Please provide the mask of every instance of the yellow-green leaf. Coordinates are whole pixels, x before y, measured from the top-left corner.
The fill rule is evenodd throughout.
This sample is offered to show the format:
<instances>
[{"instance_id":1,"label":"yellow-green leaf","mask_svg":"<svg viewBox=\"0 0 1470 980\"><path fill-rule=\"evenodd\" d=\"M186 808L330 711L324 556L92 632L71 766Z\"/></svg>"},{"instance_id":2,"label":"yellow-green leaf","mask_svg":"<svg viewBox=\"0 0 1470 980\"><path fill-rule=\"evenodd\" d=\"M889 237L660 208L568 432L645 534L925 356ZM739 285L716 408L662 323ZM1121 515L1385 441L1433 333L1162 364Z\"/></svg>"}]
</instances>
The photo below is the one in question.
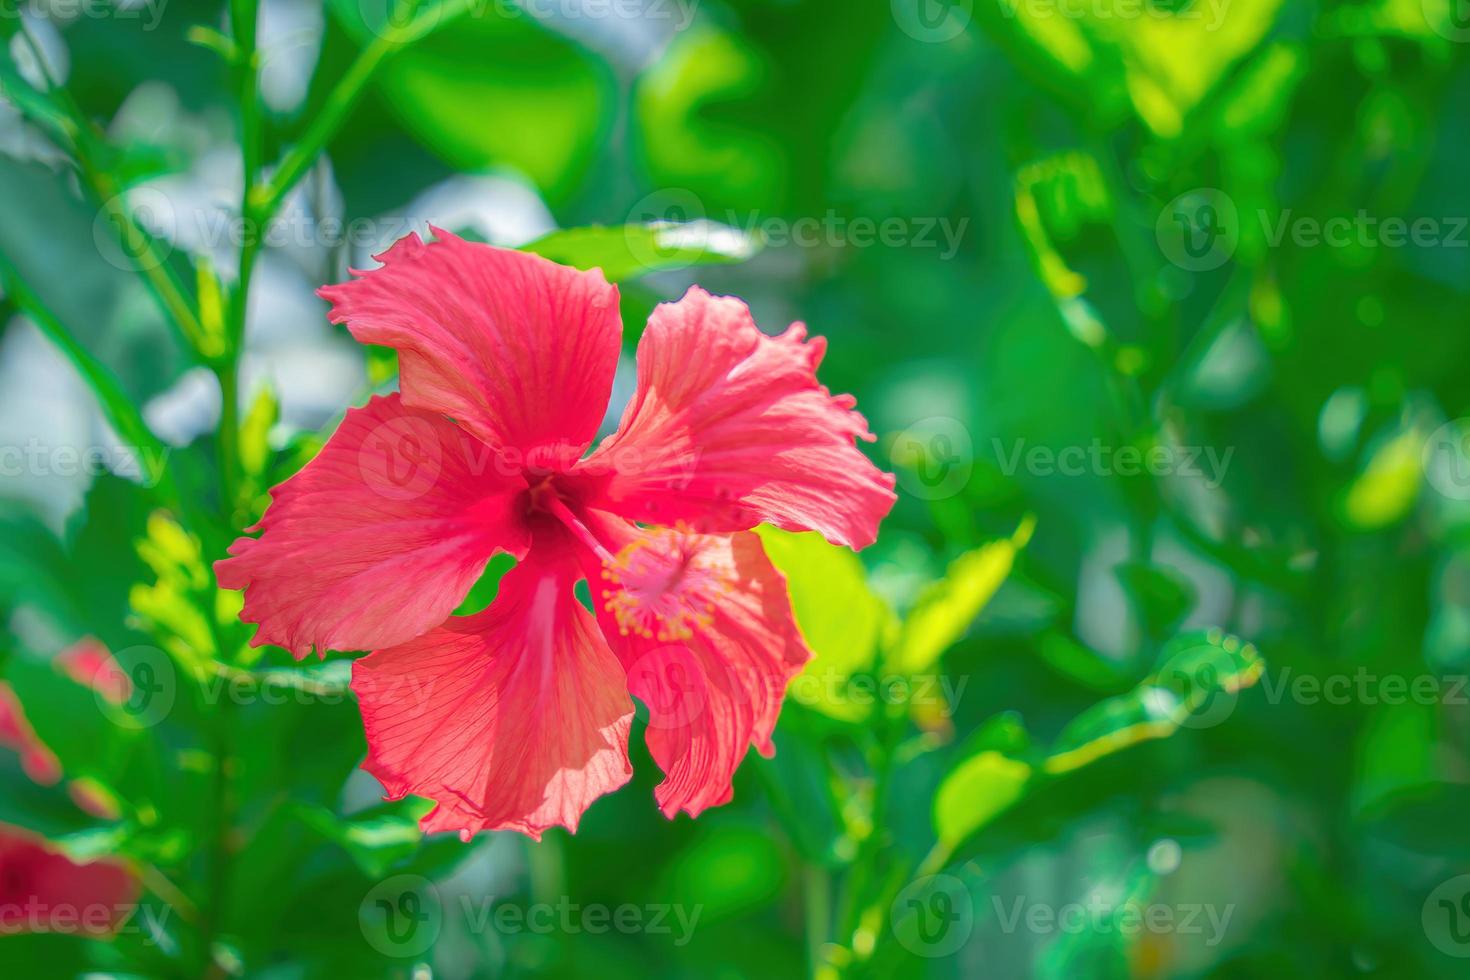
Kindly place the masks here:
<instances>
[{"instance_id":1,"label":"yellow-green leaf","mask_svg":"<svg viewBox=\"0 0 1470 980\"><path fill-rule=\"evenodd\" d=\"M983 751L960 763L945 777L936 794L933 815L936 832L941 846L954 847L989 823L1021 798L1032 775L1031 766L995 751Z\"/></svg>"},{"instance_id":2,"label":"yellow-green leaf","mask_svg":"<svg viewBox=\"0 0 1470 980\"><path fill-rule=\"evenodd\" d=\"M829 544L816 532L793 533L764 526L757 529L770 560L787 578L798 625L815 657L791 684L790 697L831 717L852 721L866 717L872 708L872 698L853 699L846 696L846 681L856 673L872 671L879 646L893 626L893 616L886 604L869 590L863 564L852 551Z\"/></svg>"},{"instance_id":3,"label":"yellow-green leaf","mask_svg":"<svg viewBox=\"0 0 1470 980\"><path fill-rule=\"evenodd\" d=\"M889 659L889 667L893 672L915 674L931 669L945 651L962 637L1011 572L1016 555L1028 542L1034 527L1034 519L1028 516L1012 536L963 554L950 565L944 578L925 589L903 625L898 642Z\"/></svg>"}]
</instances>

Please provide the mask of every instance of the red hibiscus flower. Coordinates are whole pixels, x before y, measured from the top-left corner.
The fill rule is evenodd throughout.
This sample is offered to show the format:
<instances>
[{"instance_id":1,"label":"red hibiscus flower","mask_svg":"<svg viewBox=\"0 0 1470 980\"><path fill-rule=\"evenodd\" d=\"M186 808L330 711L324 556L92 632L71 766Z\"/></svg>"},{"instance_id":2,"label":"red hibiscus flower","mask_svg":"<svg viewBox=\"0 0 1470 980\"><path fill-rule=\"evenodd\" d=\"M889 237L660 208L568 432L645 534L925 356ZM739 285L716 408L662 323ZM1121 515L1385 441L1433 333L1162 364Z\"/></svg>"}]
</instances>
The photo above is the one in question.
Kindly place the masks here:
<instances>
[{"instance_id":1,"label":"red hibiscus flower","mask_svg":"<svg viewBox=\"0 0 1470 980\"><path fill-rule=\"evenodd\" d=\"M745 304L696 289L654 311L638 346L638 386L616 432L584 458L607 407L620 347L618 293L598 271L580 272L531 255L469 243L436 230L435 244L409 235L381 257L384 267L320 292L358 341L397 348L402 391L351 411L312 464L277 489L254 538L240 538L215 568L222 587L245 590L244 620L260 624L254 642L282 645L301 657L314 649L373 649L352 671L370 748L366 766L396 799L412 793L438 803L422 824L427 831L513 829L537 839L550 826L575 827L590 802L629 780L628 738L635 696L649 708L648 744L666 777L656 793L666 816L729 802L733 775L750 744L767 755L786 685L810 657L793 619L785 584L751 529L760 523L819 532L836 544L864 548L895 501L892 480L856 449L855 439L873 439L851 396L833 396L814 376L825 346L798 323L774 338L758 330ZM478 615L450 617L497 551L517 558L490 607ZM573 593L580 579L591 583L592 614Z\"/></svg>"},{"instance_id":2,"label":"red hibiscus flower","mask_svg":"<svg viewBox=\"0 0 1470 980\"><path fill-rule=\"evenodd\" d=\"M61 932L98 938L113 935L130 915L141 891L135 876L124 864L111 860L78 863L31 833L0 823L0 935L24 932Z\"/></svg>"}]
</instances>

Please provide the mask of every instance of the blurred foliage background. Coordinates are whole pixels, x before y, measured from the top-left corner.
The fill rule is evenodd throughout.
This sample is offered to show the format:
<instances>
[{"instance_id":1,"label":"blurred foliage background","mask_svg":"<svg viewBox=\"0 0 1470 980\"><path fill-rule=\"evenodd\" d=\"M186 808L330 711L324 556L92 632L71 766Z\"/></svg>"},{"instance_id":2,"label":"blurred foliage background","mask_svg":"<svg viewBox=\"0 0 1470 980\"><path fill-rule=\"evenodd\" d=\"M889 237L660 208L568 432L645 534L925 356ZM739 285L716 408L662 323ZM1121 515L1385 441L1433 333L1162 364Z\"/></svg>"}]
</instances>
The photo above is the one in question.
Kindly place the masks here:
<instances>
[{"instance_id":1,"label":"blurred foliage background","mask_svg":"<svg viewBox=\"0 0 1470 980\"><path fill-rule=\"evenodd\" d=\"M0 674L66 776L50 787L0 749L0 821L41 832L78 857L119 856L140 876L146 908L110 943L62 935L0 936L0 964L9 976L861 976L1010 977L1461 976L1470 947L1470 708L1470 374L1469 129L1470 31L1457 0L604 0L347 0L0 2L0 464ZM314 289L427 224L607 271L621 282L627 345L608 428L632 388L632 350L649 309L693 283L746 299L768 332L800 318L831 341L822 380L857 395L902 496L877 545L857 557L801 536L764 534L818 658L793 687L770 760L748 759L729 806L670 824L650 804L657 773L635 728L634 785L594 805L577 836L421 839L417 803L381 805L346 682L350 655L298 666L281 650L247 652L235 594L218 592L208 566L264 506L264 491L307 461L346 407L394 383L395 363L328 325ZM57 655L92 637L158 702L117 706L57 668ZM597 929L584 910L627 907L641 924ZM515 915L558 909L546 930Z\"/></svg>"}]
</instances>

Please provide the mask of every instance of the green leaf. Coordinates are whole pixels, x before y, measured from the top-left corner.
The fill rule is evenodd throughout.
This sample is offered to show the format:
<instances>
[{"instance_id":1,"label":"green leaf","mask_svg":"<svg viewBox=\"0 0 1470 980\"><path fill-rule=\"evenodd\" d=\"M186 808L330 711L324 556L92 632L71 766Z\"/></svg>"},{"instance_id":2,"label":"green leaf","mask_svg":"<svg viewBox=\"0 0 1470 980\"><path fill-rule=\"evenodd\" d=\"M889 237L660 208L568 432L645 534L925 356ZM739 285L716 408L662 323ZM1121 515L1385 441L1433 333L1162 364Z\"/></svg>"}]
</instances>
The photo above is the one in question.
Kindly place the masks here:
<instances>
[{"instance_id":1,"label":"green leaf","mask_svg":"<svg viewBox=\"0 0 1470 980\"><path fill-rule=\"evenodd\" d=\"M941 845L952 849L983 827L1022 797L1032 776L1032 769L1026 763L1010 758L998 751L984 751L959 763L943 780L936 793L933 812L935 830Z\"/></svg>"},{"instance_id":2,"label":"green leaf","mask_svg":"<svg viewBox=\"0 0 1470 980\"><path fill-rule=\"evenodd\" d=\"M1079 716L1063 730L1042 768L1051 775L1069 772L1144 741L1168 737L1181 728L1207 728L1222 723L1234 710L1237 692L1256 683L1264 669L1264 662L1253 646L1218 630L1185 633L1166 644L1158 671L1127 694L1104 700Z\"/></svg>"},{"instance_id":3,"label":"green leaf","mask_svg":"<svg viewBox=\"0 0 1470 980\"><path fill-rule=\"evenodd\" d=\"M395 866L413 856L418 850L424 837L418 822L434 805L430 802L417 799L407 799L349 817L342 817L323 806L296 805L292 810L304 823L327 839L341 845L365 875L376 879L381 878Z\"/></svg>"},{"instance_id":4,"label":"green leaf","mask_svg":"<svg viewBox=\"0 0 1470 980\"><path fill-rule=\"evenodd\" d=\"M946 649L959 640L1010 574L1016 555L1028 542L1034 528L1034 519L1028 516L1010 538L996 541L962 555L950 565L944 578L924 590L904 623L896 646L889 658L888 666L893 672L915 674L932 669Z\"/></svg>"},{"instance_id":5,"label":"green leaf","mask_svg":"<svg viewBox=\"0 0 1470 980\"><path fill-rule=\"evenodd\" d=\"M815 657L789 687L792 698L836 720L857 721L868 716L872 709L871 698L858 701L845 697L846 680L855 674L873 669L880 645L893 628L893 616L886 604L869 589L863 564L852 551L829 544L816 532L791 533L763 525L757 530L769 559L787 578L797 623Z\"/></svg>"},{"instance_id":6,"label":"green leaf","mask_svg":"<svg viewBox=\"0 0 1470 980\"><path fill-rule=\"evenodd\" d=\"M556 231L522 248L560 263L582 269L601 268L609 282L621 282L666 269L679 269L702 264L742 262L753 256L762 247L759 239L733 228L707 221L688 222L657 222L619 226L590 226Z\"/></svg>"},{"instance_id":7,"label":"green leaf","mask_svg":"<svg viewBox=\"0 0 1470 980\"><path fill-rule=\"evenodd\" d=\"M1365 530L1374 530L1390 526L1406 516L1418 498L1423 476L1421 457L1425 436L1415 428L1406 428L1391 437L1380 439L1362 470L1342 495L1340 507L1343 518L1349 525Z\"/></svg>"}]
</instances>

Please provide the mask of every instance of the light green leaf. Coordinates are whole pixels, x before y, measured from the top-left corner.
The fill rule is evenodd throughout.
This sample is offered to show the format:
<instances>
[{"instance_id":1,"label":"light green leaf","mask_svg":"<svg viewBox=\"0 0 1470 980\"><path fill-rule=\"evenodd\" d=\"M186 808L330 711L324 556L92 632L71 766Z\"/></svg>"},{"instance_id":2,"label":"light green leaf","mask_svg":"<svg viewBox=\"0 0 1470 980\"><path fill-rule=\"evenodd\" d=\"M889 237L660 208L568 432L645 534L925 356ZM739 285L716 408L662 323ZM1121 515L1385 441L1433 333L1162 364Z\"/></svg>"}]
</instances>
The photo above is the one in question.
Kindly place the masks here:
<instances>
[{"instance_id":1,"label":"light green leaf","mask_svg":"<svg viewBox=\"0 0 1470 980\"><path fill-rule=\"evenodd\" d=\"M601 268L609 282L622 282L661 270L685 268L693 265L734 263L747 260L761 248L761 240L736 229L707 221L663 222L617 226L591 226L556 231L522 248L528 251L579 269Z\"/></svg>"},{"instance_id":2,"label":"light green leaf","mask_svg":"<svg viewBox=\"0 0 1470 980\"><path fill-rule=\"evenodd\" d=\"M1051 775L1069 772L1144 741L1168 737L1181 728L1209 728L1224 722L1233 713L1238 692L1255 684L1264 670L1264 662L1251 644L1217 630L1184 633L1165 646L1158 671L1127 694L1104 700L1081 714L1063 730L1042 768Z\"/></svg>"},{"instance_id":3,"label":"light green leaf","mask_svg":"<svg viewBox=\"0 0 1470 980\"><path fill-rule=\"evenodd\" d=\"M880 644L893 628L893 616L886 604L869 590L863 564L851 550L828 544L817 532L792 533L765 526L757 529L771 563L786 576L799 628L815 656L789 688L792 698L836 719L857 721L871 713L871 698L857 702L845 696L847 678L873 669Z\"/></svg>"},{"instance_id":4,"label":"light green leaf","mask_svg":"<svg viewBox=\"0 0 1470 980\"><path fill-rule=\"evenodd\" d=\"M945 651L962 637L1011 572L1016 555L1028 542L1034 527L1034 519L1028 516L1010 538L994 542L960 556L950 565L944 578L925 589L904 623L896 646L889 658L889 669L897 673L915 674L931 669Z\"/></svg>"},{"instance_id":5,"label":"light green leaf","mask_svg":"<svg viewBox=\"0 0 1470 980\"><path fill-rule=\"evenodd\" d=\"M1373 530L1389 526L1406 516L1418 498L1422 478L1421 455L1425 436L1415 428L1407 428L1391 437L1380 441L1362 470L1342 496L1341 513L1350 525L1365 530Z\"/></svg>"},{"instance_id":6,"label":"light green leaf","mask_svg":"<svg viewBox=\"0 0 1470 980\"><path fill-rule=\"evenodd\" d=\"M324 837L342 846L366 876L380 879L395 865L416 853L423 838L418 822L432 807L431 802L415 799L405 801L376 809L368 813L344 818L321 806L297 805L293 810L301 820Z\"/></svg>"},{"instance_id":7,"label":"light green leaf","mask_svg":"<svg viewBox=\"0 0 1470 980\"><path fill-rule=\"evenodd\" d=\"M997 751L984 751L961 762L945 777L936 794L933 813L936 832L941 845L951 849L986 825L1021 798L1032 776L1031 767L1025 763L1008 757Z\"/></svg>"}]
</instances>

